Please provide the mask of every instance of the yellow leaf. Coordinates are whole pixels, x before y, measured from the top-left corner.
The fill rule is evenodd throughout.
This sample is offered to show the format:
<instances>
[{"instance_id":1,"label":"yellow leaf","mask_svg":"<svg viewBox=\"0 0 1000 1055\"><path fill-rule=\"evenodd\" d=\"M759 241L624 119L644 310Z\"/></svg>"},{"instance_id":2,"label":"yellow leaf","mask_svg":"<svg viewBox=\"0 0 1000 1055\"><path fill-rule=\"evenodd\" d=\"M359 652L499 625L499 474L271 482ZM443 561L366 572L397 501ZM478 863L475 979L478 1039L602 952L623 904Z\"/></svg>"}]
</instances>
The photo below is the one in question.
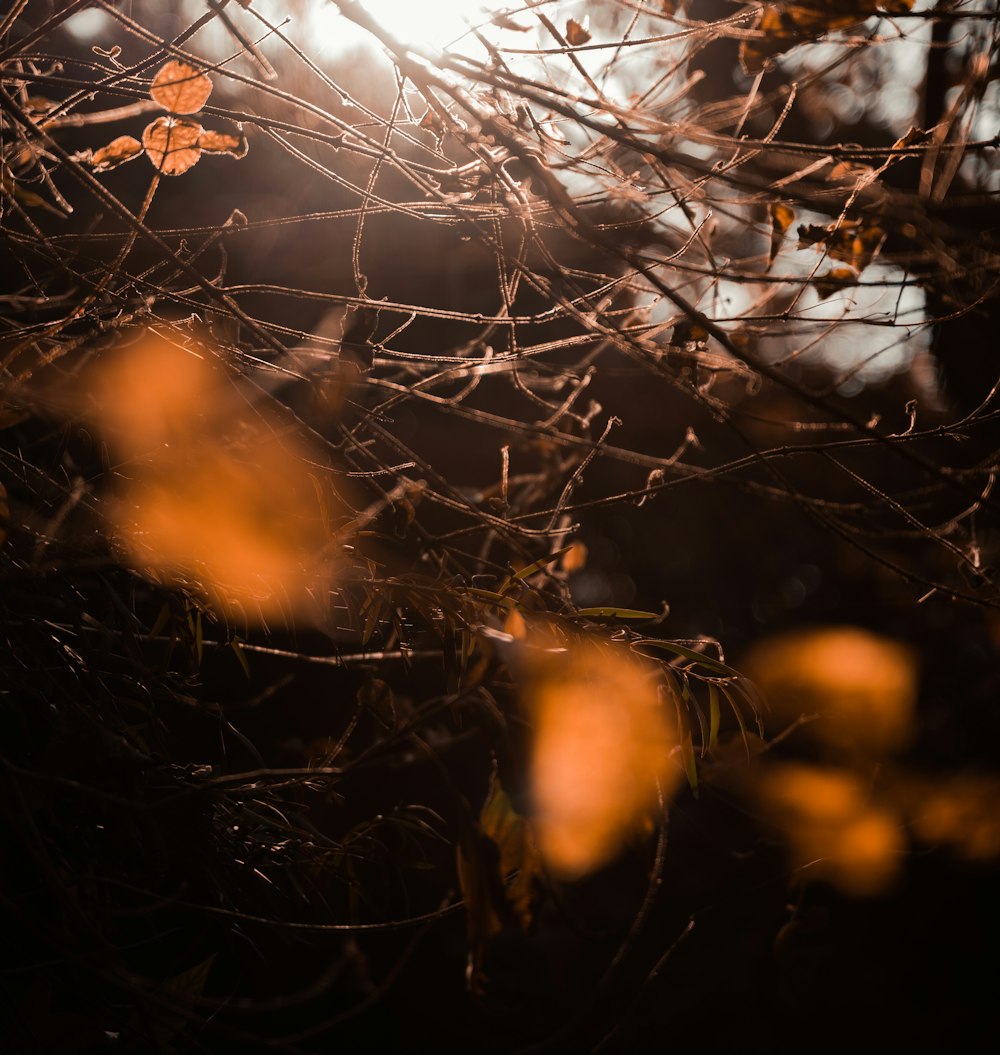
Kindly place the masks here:
<instances>
[{"instance_id":1,"label":"yellow leaf","mask_svg":"<svg viewBox=\"0 0 1000 1055\"><path fill-rule=\"evenodd\" d=\"M150 94L154 101L173 114L192 114L201 109L207 101L212 91L212 81L205 73L186 63L175 60L171 60L163 65L154 76L150 89Z\"/></svg>"},{"instance_id":2,"label":"yellow leaf","mask_svg":"<svg viewBox=\"0 0 1000 1055\"><path fill-rule=\"evenodd\" d=\"M198 122L162 116L149 124L143 132L143 145L147 155L155 168L163 174L173 176L183 174L200 160L201 150L199 143L204 131Z\"/></svg>"}]
</instances>

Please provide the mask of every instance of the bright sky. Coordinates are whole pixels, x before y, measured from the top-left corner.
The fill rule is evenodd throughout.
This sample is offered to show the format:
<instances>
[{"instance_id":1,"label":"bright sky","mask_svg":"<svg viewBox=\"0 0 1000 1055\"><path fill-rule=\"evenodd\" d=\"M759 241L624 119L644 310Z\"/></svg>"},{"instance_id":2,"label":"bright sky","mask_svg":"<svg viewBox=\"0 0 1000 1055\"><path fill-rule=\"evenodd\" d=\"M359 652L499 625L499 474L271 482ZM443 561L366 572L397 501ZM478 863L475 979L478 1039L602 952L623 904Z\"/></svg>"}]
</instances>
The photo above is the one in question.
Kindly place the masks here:
<instances>
[{"instance_id":1,"label":"bright sky","mask_svg":"<svg viewBox=\"0 0 1000 1055\"><path fill-rule=\"evenodd\" d=\"M469 23L475 24L483 20L483 4L473 0L367 0L362 0L362 4L376 20L395 36L409 43L442 48L465 33ZM327 0L318 6L322 18L331 20L331 29L336 22L338 30L343 28L343 21L335 5Z\"/></svg>"}]
</instances>

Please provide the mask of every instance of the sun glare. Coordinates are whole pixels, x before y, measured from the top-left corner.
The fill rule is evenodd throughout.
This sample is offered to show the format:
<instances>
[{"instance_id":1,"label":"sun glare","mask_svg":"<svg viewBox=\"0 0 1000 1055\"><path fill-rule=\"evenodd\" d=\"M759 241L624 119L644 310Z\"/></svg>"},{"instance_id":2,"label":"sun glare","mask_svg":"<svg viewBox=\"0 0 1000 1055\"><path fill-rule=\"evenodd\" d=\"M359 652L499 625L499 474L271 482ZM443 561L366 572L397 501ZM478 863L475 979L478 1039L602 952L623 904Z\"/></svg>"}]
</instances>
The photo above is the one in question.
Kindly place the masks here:
<instances>
[{"instance_id":1,"label":"sun glare","mask_svg":"<svg viewBox=\"0 0 1000 1055\"><path fill-rule=\"evenodd\" d=\"M435 0L431 3L419 3L414 0L363 0L362 5L377 22L399 40L418 46L442 48L461 38L473 27L489 19L488 6L474 0ZM342 16L334 3L324 2L319 10L327 30L337 33L339 40L353 42L365 35L362 31L352 27L347 19Z\"/></svg>"}]
</instances>

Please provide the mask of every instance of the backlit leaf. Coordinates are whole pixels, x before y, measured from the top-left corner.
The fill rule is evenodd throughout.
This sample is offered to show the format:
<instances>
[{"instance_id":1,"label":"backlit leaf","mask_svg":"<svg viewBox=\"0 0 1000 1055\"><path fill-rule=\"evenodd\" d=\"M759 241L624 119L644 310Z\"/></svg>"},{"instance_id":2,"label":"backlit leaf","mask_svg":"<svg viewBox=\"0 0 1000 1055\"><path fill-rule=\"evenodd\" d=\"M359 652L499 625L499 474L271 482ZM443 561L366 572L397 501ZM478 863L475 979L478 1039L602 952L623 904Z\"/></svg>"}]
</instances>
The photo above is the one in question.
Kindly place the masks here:
<instances>
[{"instance_id":1,"label":"backlit leaf","mask_svg":"<svg viewBox=\"0 0 1000 1055\"><path fill-rule=\"evenodd\" d=\"M799 249L813 245L821 247L834 259L848 264L859 272L868 266L884 241L885 233L879 226L856 219L845 220L827 226L811 225L802 225L798 227Z\"/></svg>"},{"instance_id":2,"label":"backlit leaf","mask_svg":"<svg viewBox=\"0 0 1000 1055\"><path fill-rule=\"evenodd\" d=\"M869 781L848 770L818 767L799 763L780 763L763 770L756 792L761 809L786 836L794 865L801 869L803 878L825 879L850 896L865 897L881 894L890 886L898 874L905 850L899 817L887 809L872 805Z\"/></svg>"},{"instance_id":3,"label":"backlit leaf","mask_svg":"<svg viewBox=\"0 0 1000 1055\"><path fill-rule=\"evenodd\" d=\"M173 176L183 174L197 163L201 156L200 138L205 133L200 124L191 120L162 117L150 123L143 132L143 145L147 155L155 168L163 174Z\"/></svg>"},{"instance_id":4,"label":"backlit leaf","mask_svg":"<svg viewBox=\"0 0 1000 1055\"><path fill-rule=\"evenodd\" d=\"M212 91L212 80L203 72L188 64L177 60L171 60L163 65L155 75L150 88L150 94L154 101L170 112L176 114L192 114L201 109L207 101Z\"/></svg>"},{"instance_id":5,"label":"backlit leaf","mask_svg":"<svg viewBox=\"0 0 1000 1055\"><path fill-rule=\"evenodd\" d=\"M585 544L577 539L563 555L561 563L562 569L565 573L570 574L581 570L586 567L588 555L588 550Z\"/></svg>"},{"instance_id":6,"label":"backlit leaf","mask_svg":"<svg viewBox=\"0 0 1000 1055\"><path fill-rule=\"evenodd\" d=\"M805 725L800 734L841 751L878 753L902 747L911 732L917 693L916 657L910 648L862 629L848 626L810 629L765 638L750 650L742 663L747 674L759 686L778 722L788 724L804 715L816 717Z\"/></svg>"},{"instance_id":7,"label":"backlit leaf","mask_svg":"<svg viewBox=\"0 0 1000 1055\"><path fill-rule=\"evenodd\" d=\"M523 653L521 674L523 702L534 731L531 759L533 822L539 852L551 873L564 878L576 878L610 861L631 833L640 827L658 803L657 783L669 794L681 777L670 756L678 741L672 715L667 714L659 696L660 671L620 644L582 638L567 640L564 645L534 633Z\"/></svg>"},{"instance_id":8,"label":"backlit leaf","mask_svg":"<svg viewBox=\"0 0 1000 1055\"><path fill-rule=\"evenodd\" d=\"M101 429L119 464L128 464L109 514L133 566L160 581L189 588L223 610L251 618L315 612L315 598L329 585L330 559L323 552L330 539L324 528L311 471L320 459L305 442L259 410L249 415L234 380L211 349L193 341L188 334L171 332L166 336L151 332L106 354L74 390L81 414ZM326 504L336 505L331 493Z\"/></svg>"},{"instance_id":9,"label":"backlit leaf","mask_svg":"<svg viewBox=\"0 0 1000 1055\"><path fill-rule=\"evenodd\" d=\"M217 154L228 154L236 158L241 158L246 155L248 148L247 140L242 134L226 133L208 130L203 130L199 136L197 145L203 152Z\"/></svg>"},{"instance_id":10,"label":"backlit leaf","mask_svg":"<svg viewBox=\"0 0 1000 1055\"><path fill-rule=\"evenodd\" d=\"M99 172L108 171L142 154L143 146L138 140L131 136L125 135L117 138L105 146L93 152L90 162L94 170Z\"/></svg>"}]
</instances>

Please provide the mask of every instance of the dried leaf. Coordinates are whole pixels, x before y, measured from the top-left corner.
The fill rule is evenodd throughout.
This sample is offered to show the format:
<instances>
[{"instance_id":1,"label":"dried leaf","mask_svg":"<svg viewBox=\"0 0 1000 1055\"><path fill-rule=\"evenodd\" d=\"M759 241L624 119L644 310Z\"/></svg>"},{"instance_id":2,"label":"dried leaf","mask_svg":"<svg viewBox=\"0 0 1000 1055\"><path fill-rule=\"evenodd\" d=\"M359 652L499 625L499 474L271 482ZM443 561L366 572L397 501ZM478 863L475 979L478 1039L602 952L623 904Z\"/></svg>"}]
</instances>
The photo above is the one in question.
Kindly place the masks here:
<instances>
[{"instance_id":1,"label":"dried leaf","mask_svg":"<svg viewBox=\"0 0 1000 1055\"><path fill-rule=\"evenodd\" d=\"M484 834L496 844L499 850L500 877L505 880L513 871L517 873L506 887L506 895L521 926L527 928L531 923L535 884L540 872L540 862L531 832L524 818L514 810L497 776L493 774L488 795L480 815L480 825Z\"/></svg>"},{"instance_id":2,"label":"dried leaf","mask_svg":"<svg viewBox=\"0 0 1000 1055\"><path fill-rule=\"evenodd\" d=\"M812 245L824 246L830 257L848 264L860 272L870 263L885 238L885 232L876 225L866 226L859 220L844 220L827 226L801 225L798 229L800 249Z\"/></svg>"},{"instance_id":3,"label":"dried leaf","mask_svg":"<svg viewBox=\"0 0 1000 1055\"><path fill-rule=\"evenodd\" d=\"M830 232L830 228L823 226L809 224L811 225L800 225L797 230L799 241L798 248L802 249L812 245L821 244L825 242Z\"/></svg>"},{"instance_id":4,"label":"dried leaf","mask_svg":"<svg viewBox=\"0 0 1000 1055\"><path fill-rule=\"evenodd\" d=\"M893 150L898 151L910 146L921 139L924 134L917 126L911 126L904 135L895 141L893 145Z\"/></svg>"},{"instance_id":5,"label":"dried leaf","mask_svg":"<svg viewBox=\"0 0 1000 1055\"><path fill-rule=\"evenodd\" d=\"M875 7L900 14L911 9L913 0L881 0L877 4L867 0L804 0L802 2L781 7L769 7L762 10L755 25L756 37L741 42L739 58L746 73L755 74L767 69L775 58L803 42L816 39L829 33L859 24L876 13Z\"/></svg>"},{"instance_id":6,"label":"dried leaf","mask_svg":"<svg viewBox=\"0 0 1000 1055\"><path fill-rule=\"evenodd\" d=\"M213 88L211 80L205 73L190 65L176 60L171 60L162 66L155 75L150 88L150 96L166 110L176 114L192 114L201 109L209 98Z\"/></svg>"},{"instance_id":7,"label":"dried leaf","mask_svg":"<svg viewBox=\"0 0 1000 1055\"><path fill-rule=\"evenodd\" d=\"M532 906L541 869L539 856L527 821L514 810L498 778L494 772L478 822L467 829L459 840L456 860L460 886L465 904L469 952L467 974L469 988L480 995L485 991L487 979L485 969L488 942L508 925L518 924L523 928L529 927L532 920Z\"/></svg>"},{"instance_id":8,"label":"dried leaf","mask_svg":"<svg viewBox=\"0 0 1000 1055\"><path fill-rule=\"evenodd\" d=\"M247 140L243 134L225 133L203 129L198 139L197 145L204 153L223 154L228 154L236 158L241 158L245 156L248 150Z\"/></svg>"},{"instance_id":9,"label":"dried leaf","mask_svg":"<svg viewBox=\"0 0 1000 1055\"><path fill-rule=\"evenodd\" d=\"M688 319L685 319L675 325L670 341L671 346L683 348L688 344L693 344L698 347L704 347L709 337L709 333L701 324Z\"/></svg>"},{"instance_id":10,"label":"dried leaf","mask_svg":"<svg viewBox=\"0 0 1000 1055\"><path fill-rule=\"evenodd\" d=\"M579 46L587 44L592 38L591 34L588 30L585 25L572 18L567 20L565 30L565 38L571 46Z\"/></svg>"},{"instance_id":11,"label":"dried leaf","mask_svg":"<svg viewBox=\"0 0 1000 1055\"><path fill-rule=\"evenodd\" d=\"M138 140L131 136L125 135L116 138L110 143L94 152L89 160L95 172L108 171L139 156L142 152L144 146Z\"/></svg>"},{"instance_id":12,"label":"dried leaf","mask_svg":"<svg viewBox=\"0 0 1000 1055\"><path fill-rule=\"evenodd\" d=\"M821 299L826 299L835 293L843 289L857 284L858 276L851 268L833 268L824 275L817 278L813 284Z\"/></svg>"},{"instance_id":13,"label":"dried leaf","mask_svg":"<svg viewBox=\"0 0 1000 1055\"><path fill-rule=\"evenodd\" d=\"M190 120L160 117L148 125L143 133L143 146L151 162L162 174L174 176L182 174L199 162L201 155L200 140L204 132L200 124Z\"/></svg>"},{"instance_id":14,"label":"dried leaf","mask_svg":"<svg viewBox=\"0 0 1000 1055\"><path fill-rule=\"evenodd\" d=\"M432 132L440 138L444 135L446 128L444 122L438 113L434 108L429 107L419 122L419 127Z\"/></svg>"},{"instance_id":15,"label":"dried leaf","mask_svg":"<svg viewBox=\"0 0 1000 1055\"><path fill-rule=\"evenodd\" d=\"M876 225L853 232L846 232L844 237L835 239L830 248L831 257L849 264L857 270L862 271L871 261L884 240L885 232Z\"/></svg>"},{"instance_id":16,"label":"dried leaf","mask_svg":"<svg viewBox=\"0 0 1000 1055\"><path fill-rule=\"evenodd\" d=\"M767 268L771 267L787 231L796 216L791 208L779 203L775 203L770 206L771 232Z\"/></svg>"}]
</instances>

